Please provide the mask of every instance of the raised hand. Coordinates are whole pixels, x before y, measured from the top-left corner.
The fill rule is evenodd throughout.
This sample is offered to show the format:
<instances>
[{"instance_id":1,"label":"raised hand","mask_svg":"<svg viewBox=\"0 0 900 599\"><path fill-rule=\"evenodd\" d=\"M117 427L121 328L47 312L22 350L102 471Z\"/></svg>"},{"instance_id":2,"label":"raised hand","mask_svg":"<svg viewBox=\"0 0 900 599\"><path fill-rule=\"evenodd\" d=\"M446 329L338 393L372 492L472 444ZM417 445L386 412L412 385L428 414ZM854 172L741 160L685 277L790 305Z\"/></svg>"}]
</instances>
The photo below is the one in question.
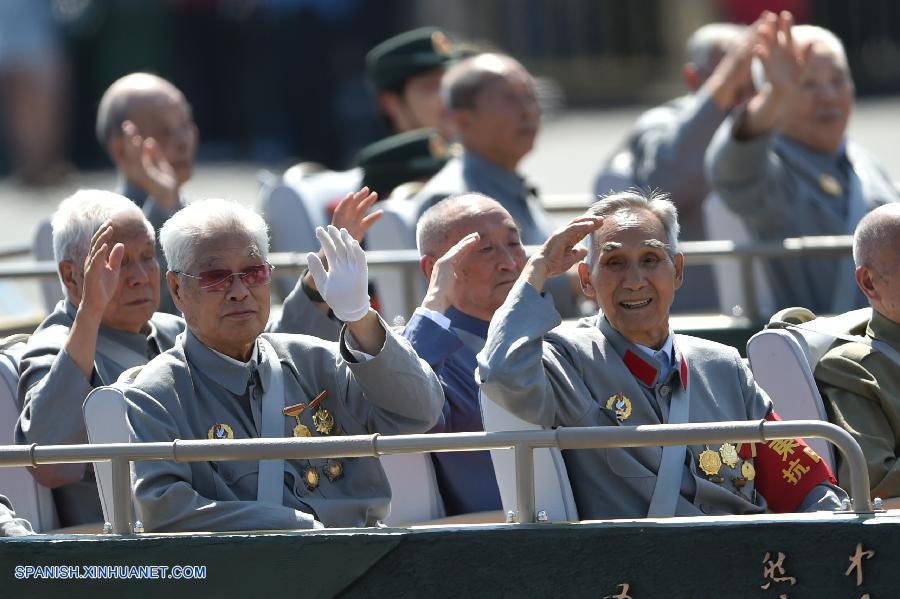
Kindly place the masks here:
<instances>
[{"instance_id":1,"label":"raised hand","mask_svg":"<svg viewBox=\"0 0 900 599\"><path fill-rule=\"evenodd\" d=\"M165 157L156 140L150 136L146 138L141 135L136 125L131 121L125 120L122 125L123 141L123 167L127 178L142 188L161 206L167 209L174 209L178 202L178 184L174 169Z\"/></svg>"},{"instance_id":2,"label":"raised hand","mask_svg":"<svg viewBox=\"0 0 900 599\"><path fill-rule=\"evenodd\" d=\"M543 291L544 284L546 279L565 273L575 264L586 256L587 249L578 245L588 234L599 229L603 223L603 217L583 215L574 219L564 226L555 230L541 247L529 260L522 275L539 291Z\"/></svg>"},{"instance_id":3,"label":"raised hand","mask_svg":"<svg viewBox=\"0 0 900 599\"><path fill-rule=\"evenodd\" d=\"M477 232L465 236L452 247L434 263L425 297L422 303L423 307L443 313L454 303L458 285L461 284L459 274L461 263L477 246L480 237Z\"/></svg>"},{"instance_id":4,"label":"raised hand","mask_svg":"<svg viewBox=\"0 0 900 599\"><path fill-rule=\"evenodd\" d=\"M729 48L704 84L709 91L714 101L721 110L728 111L750 97L753 92L753 85L751 77L751 62L754 48L757 43L757 26L762 24L766 14L765 12L742 38L738 40Z\"/></svg>"},{"instance_id":5,"label":"raised hand","mask_svg":"<svg viewBox=\"0 0 900 599\"><path fill-rule=\"evenodd\" d=\"M346 229L353 238L361 242L370 227L382 217L384 210L377 210L367 215L369 210L378 198L378 194L370 191L368 187L363 187L360 191L348 193L337 206L334 211L331 224L338 229Z\"/></svg>"},{"instance_id":6,"label":"raised hand","mask_svg":"<svg viewBox=\"0 0 900 599\"><path fill-rule=\"evenodd\" d=\"M315 253L307 253L308 269L320 294L339 320L350 323L360 320L369 313L370 299L367 291L368 283L368 273L365 255L357 240L353 239L346 229L339 230L330 224L326 229L316 227L316 235L320 242L328 264L328 271Z\"/></svg>"},{"instance_id":7,"label":"raised hand","mask_svg":"<svg viewBox=\"0 0 900 599\"><path fill-rule=\"evenodd\" d=\"M92 238L88 254L85 259L83 273L83 285L82 294L79 310L86 310L92 315L99 319L114 296L118 288L122 260L124 256L124 247L123 243L116 243L110 247L115 228L107 221L98 230Z\"/></svg>"},{"instance_id":8,"label":"raised hand","mask_svg":"<svg viewBox=\"0 0 900 599\"><path fill-rule=\"evenodd\" d=\"M789 96L797 88L804 63L804 55L795 47L791 31L793 24L793 17L790 12L784 11L780 14L768 13L758 23L756 28L757 34L756 39L757 43L753 49L754 55L759 58L765 71L767 83L771 87L771 91L780 98Z\"/></svg>"}]
</instances>

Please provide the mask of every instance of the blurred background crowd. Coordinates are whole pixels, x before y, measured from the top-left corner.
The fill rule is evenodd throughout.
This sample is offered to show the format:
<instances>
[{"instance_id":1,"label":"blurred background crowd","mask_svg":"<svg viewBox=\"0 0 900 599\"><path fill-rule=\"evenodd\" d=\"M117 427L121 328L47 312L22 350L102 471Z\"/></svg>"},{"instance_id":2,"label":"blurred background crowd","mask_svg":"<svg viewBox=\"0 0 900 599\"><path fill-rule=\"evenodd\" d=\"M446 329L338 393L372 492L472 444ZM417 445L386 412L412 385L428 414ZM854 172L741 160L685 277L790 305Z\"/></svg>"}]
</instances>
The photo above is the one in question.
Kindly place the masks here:
<instances>
[{"instance_id":1,"label":"blurred background crowd","mask_svg":"<svg viewBox=\"0 0 900 599\"><path fill-rule=\"evenodd\" d=\"M886 0L851 2L839 0L543 0L197 0L4 0L0 5L0 131L0 174L31 186L58 182L74 169L107 168L110 162L94 136L95 111L102 91L116 78L133 71L152 71L173 82L190 99L201 135L198 161L245 161L279 167L301 160L317 161L332 169L348 168L359 149L386 134L364 72L364 54L377 43L402 31L425 25L439 26L480 47L495 48L517 57L537 78L545 109L596 109L635 104L648 105L681 93L679 73L685 39L702 23L713 21L751 22L765 9L793 11L798 22L816 23L835 32L845 44L859 97L900 93L900 4Z\"/></svg>"}]
</instances>

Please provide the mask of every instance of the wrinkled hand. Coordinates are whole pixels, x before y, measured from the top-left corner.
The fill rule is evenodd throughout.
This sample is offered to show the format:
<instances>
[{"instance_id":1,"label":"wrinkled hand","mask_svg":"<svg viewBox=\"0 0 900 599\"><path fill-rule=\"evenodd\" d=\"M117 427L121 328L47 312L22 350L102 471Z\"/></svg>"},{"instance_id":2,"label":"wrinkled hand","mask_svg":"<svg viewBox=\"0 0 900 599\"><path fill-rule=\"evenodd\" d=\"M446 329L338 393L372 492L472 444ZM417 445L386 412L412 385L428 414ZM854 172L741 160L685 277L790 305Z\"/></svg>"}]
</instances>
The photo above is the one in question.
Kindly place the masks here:
<instances>
[{"instance_id":1,"label":"wrinkled hand","mask_svg":"<svg viewBox=\"0 0 900 599\"><path fill-rule=\"evenodd\" d=\"M84 267L82 296L79 309L87 311L95 316L100 317L115 294L118 287L121 265L124 254L124 246L121 242L109 247L115 229L108 220L98 230L92 238L88 254L85 259Z\"/></svg>"},{"instance_id":2,"label":"wrinkled hand","mask_svg":"<svg viewBox=\"0 0 900 599\"><path fill-rule=\"evenodd\" d=\"M587 248L578 245L587 235L601 227L603 223L603 217L585 215L575 218L566 225L554 231L548 239L530 259L526 267L526 276L531 284L541 291L547 278L553 277L566 272L575 264L586 256Z\"/></svg>"},{"instance_id":3,"label":"wrinkled hand","mask_svg":"<svg viewBox=\"0 0 900 599\"><path fill-rule=\"evenodd\" d=\"M367 292L368 280L368 272L365 254L358 242L350 234L346 229L339 230L331 224L326 229L316 227L316 235L320 242L328 264L328 271L315 253L307 253L308 269L320 294L337 318L345 322L354 322L362 319L370 310L370 299Z\"/></svg>"},{"instance_id":4,"label":"wrinkled hand","mask_svg":"<svg viewBox=\"0 0 900 599\"><path fill-rule=\"evenodd\" d=\"M131 121L126 120L122 125L124 164L125 174L128 179L141 187L161 206L168 209L172 209L178 204L178 184L174 169L164 156L156 140L151 137L144 138L140 133L136 125Z\"/></svg>"},{"instance_id":5,"label":"wrinkled hand","mask_svg":"<svg viewBox=\"0 0 900 599\"><path fill-rule=\"evenodd\" d=\"M477 247L480 235L476 232L465 236L452 247L434 263L425 298L422 303L423 307L443 313L454 303L458 287L461 283L460 278L460 266L463 259L467 256Z\"/></svg>"},{"instance_id":6,"label":"wrinkled hand","mask_svg":"<svg viewBox=\"0 0 900 599\"><path fill-rule=\"evenodd\" d=\"M785 97L791 94L797 88L802 70L805 62L803 54L794 44L791 31L793 24L793 17L790 12L784 11L778 15L771 13L767 14L757 26L757 42L753 50L754 54L762 62L766 75L767 83L778 97Z\"/></svg>"},{"instance_id":7,"label":"wrinkled hand","mask_svg":"<svg viewBox=\"0 0 900 599\"><path fill-rule=\"evenodd\" d=\"M369 210L378 198L378 194L370 191L368 187L363 187L361 190L347 194L336 207L333 214L331 224L338 229L346 229L354 239L361 242L371 226L381 218L384 210L377 210L367 215Z\"/></svg>"}]
</instances>

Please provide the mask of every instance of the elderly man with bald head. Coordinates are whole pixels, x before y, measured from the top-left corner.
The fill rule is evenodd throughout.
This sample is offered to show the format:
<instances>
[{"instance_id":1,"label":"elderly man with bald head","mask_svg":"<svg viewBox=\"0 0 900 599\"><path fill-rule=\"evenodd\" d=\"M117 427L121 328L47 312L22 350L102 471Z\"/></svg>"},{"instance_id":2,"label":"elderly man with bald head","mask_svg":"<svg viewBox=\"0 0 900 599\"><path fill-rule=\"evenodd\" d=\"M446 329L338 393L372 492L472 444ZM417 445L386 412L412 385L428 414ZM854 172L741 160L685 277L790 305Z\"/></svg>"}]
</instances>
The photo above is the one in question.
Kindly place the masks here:
<instances>
[{"instance_id":1,"label":"elderly man with bald head","mask_svg":"<svg viewBox=\"0 0 900 599\"><path fill-rule=\"evenodd\" d=\"M182 186L192 177L197 146L198 134L191 107L180 90L168 81L154 74L137 72L129 74L113 82L103 95L98 106L96 132L99 142L107 152L121 178L118 191L140 206L157 232L167 219L184 205L181 195ZM161 309L166 312L177 313L166 288L161 286ZM157 248L158 261L162 262L161 249Z\"/></svg>"},{"instance_id":2,"label":"elderly man with bald head","mask_svg":"<svg viewBox=\"0 0 900 599\"><path fill-rule=\"evenodd\" d=\"M754 239L777 240L789 237L851 234L863 215L875 207L900 199L895 186L875 160L847 137L847 127L854 103L854 86L842 43L832 32L812 25L794 25L790 12L767 13L757 22L755 55L761 65L756 92L741 111L722 125L709 147L706 158L709 182L726 205L741 218ZM765 263L778 308L801 305L819 313L836 313L865 305L865 298L853 283L853 261L821 257L772 259Z\"/></svg>"},{"instance_id":3,"label":"elderly man with bald head","mask_svg":"<svg viewBox=\"0 0 900 599\"><path fill-rule=\"evenodd\" d=\"M464 193L445 199L427 210L417 223L417 244L421 256L420 265L429 283L425 298L405 328L404 333L420 356L430 364L440 379L445 395L442 418L432 432L462 432L483 430L477 384L474 379L475 357L484 345L489 323L496 309L502 304L525 262L525 254L517 225L508 212L495 200L478 193ZM448 516L501 509L500 499L489 451L432 453L439 487Z\"/></svg>"},{"instance_id":4,"label":"elderly man with bald head","mask_svg":"<svg viewBox=\"0 0 900 599\"><path fill-rule=\"evenodd\" d=\"M866 457L873 497L894 498L893 507L900 505L900 392L900 203L881 206L868 214L860 221L854 236L855 281L871 306L871 317L862 328L850 332L857 340L842 339L819 361L814 373L831 421L847 430L859 443ZM842 480L848 476L845 462L839 460L839 475Z\"/></svg>"},{"instance_id":5,"label":"elderly man with bald head","mask_svg":"<svg viewBox=\"0 0 900 599\"><path fill-rule=\"evenodd\" d=\"M312 437L341 435L421 433L435 425L444 399L438 380L427 364L418 358L406 340L392 332L370 306L365 253L345 229L316 229L328 267L313 253L306 257L322 298L344 324L338 343L306 336L264 333L270 310L268 241L265 223L258 214L235 203L209 200L191 204L167 221L160 235L169 268L166 276L173 298L185 317L187 329L172 349L150 362L125 392L133 441L144 442L178 439L250 439L264 437ZM133 465L138 515L150 531L205 531L287 529L373 525L388 515L391 488L376 457L178 463L172 462L140 462Z\"/></svg>"},{"instance_id":6,"label":"elderly man with bald head","mask_svg":"<svg viewBox=\"0 0 900 599\"><path fill-rule=\"evenodd\" d=\"M437 202L451 195L469 191L482 193L498 201L513 217L520 229L525 244L541 244L550 232L549 222L534 191L517 172L520 162L533 148L540 122L540 108L536 99L532 77L521 64L509 56L489 53L476 55L454 65L445 73L441 83L441 95L453 129L463 147L462 155L451 160L425 186L415 198L420 205L420 213Z\"/></svg>"}]
</instances>

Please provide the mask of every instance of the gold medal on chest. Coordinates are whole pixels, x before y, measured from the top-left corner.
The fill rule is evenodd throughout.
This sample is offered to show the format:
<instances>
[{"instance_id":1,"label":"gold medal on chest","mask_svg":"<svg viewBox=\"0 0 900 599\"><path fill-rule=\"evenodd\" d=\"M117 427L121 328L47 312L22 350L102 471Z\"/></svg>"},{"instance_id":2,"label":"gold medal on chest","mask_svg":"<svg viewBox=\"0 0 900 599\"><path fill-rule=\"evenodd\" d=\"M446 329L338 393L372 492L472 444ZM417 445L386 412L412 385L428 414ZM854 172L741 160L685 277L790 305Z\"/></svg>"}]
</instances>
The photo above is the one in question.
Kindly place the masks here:
<instances>
[{"instance_id":1,"label":"gold medal on chest","mask_svg":"<svg viewBox=\"0 0 900 599\"><path fill-rule=\"evenodd\" d=\"M714 476L719 472L722 466L722 461L718 452L710 450L708 446L706 446L706 450L700 453L698 459L699 466L703 472L709 476Z\"/></svg>"},{"instance_id":2,"label":"gold medal on chest","mask_svg":"<svg viewBox=\"0 0 900 599\"><path fill-rule=\"evenodd\" d=\"M720 446L719 452L722 462L730 468L733 468L738 464L739 458L735 445L726 442Z\"/></svg>"},{"instance_id":3,"label":"gold medal on chest","mask_svg":"<svg viewBox=\"0 0 900 599\"><path fill-rule=\"evenodd\" d=\"M616 394L609 397L606 403L606 408L609 409L614 410L616 417L619 422L623 422L629 418L632 413L632 403L630 399L623 394Z\"/></svg>"},{"instance_id":4,"label":"gold medal on chest","mask_svg":"<svg viewBox=\"0 0 900 599\"><path fill-rule=\"evenodd\" d=\"M323 469L325 475L329 481L333 482L339 479L343 476L343 463L339 460L333 459L329 459Z\"/></svg>"},{"instance_id":5,"label":"gold medal on chest","mask_svg":"<svg viewBox=\"0 0 900 599\"><path fill-rule=\"evenodd\" d=\"M748 460L743 462L741 469L742 476L749 481L754 480L756 475L756 471L754 466L752 462Z\"/></svg>"},{"instance_id":6,"label":"gold medal on chest","mask_svg":"<svg viewBox=\"0 0 900 599\"><path fill-rule=\"evenodd\" d=\"M313 414L312 418L317 432L318 432L324 435L330 435L333 431L335 427L335 420L333 414L325 408L320 408Z\"/></svg>"},{"instance_id":7,"label":"gold medal on chest","mask_svg":"<svg viewBox=\"0 0 900 599\"><path fill-rule=\"evenodd\" d=\"M308 427L299 421L299 418L297 418L297 423L293 430L293 437L311 437L312 433Z\"/></svg>"},{"instance_id":8,"label":"gold medal on chest","mask_svg":"<svg viewBox=\"0 0 900 599\"><path fill-rule=\"evenodd\" d=\"M216 440L233 439L234 437L233 429L228 424L220 423L215 423L208 431L208 439Z\"/></svg>"},{"instance_id":9,"label":"gold medal on chest","mask_svg":"<svg viewBox=\"0 0 900 599\"><path fill-rule=\"evenodd\" d=\"M822 173L819 178L819 183L822 190L828 194L835 197L842 195L843 190L839 181L833 176L826 173Z\"/></svg>"},{"instance_id":10,"label":"gold medal on chest","mask_svg":"<svg viewBox=\"0 0 900 599\"><path fill-rule=\"evenodd\" d=\"M309 491L313 491L318 487L320 478L318 470L314 467L310 466L305 469L303 475L305 485Z\"/></svg>"}]
</instances>

